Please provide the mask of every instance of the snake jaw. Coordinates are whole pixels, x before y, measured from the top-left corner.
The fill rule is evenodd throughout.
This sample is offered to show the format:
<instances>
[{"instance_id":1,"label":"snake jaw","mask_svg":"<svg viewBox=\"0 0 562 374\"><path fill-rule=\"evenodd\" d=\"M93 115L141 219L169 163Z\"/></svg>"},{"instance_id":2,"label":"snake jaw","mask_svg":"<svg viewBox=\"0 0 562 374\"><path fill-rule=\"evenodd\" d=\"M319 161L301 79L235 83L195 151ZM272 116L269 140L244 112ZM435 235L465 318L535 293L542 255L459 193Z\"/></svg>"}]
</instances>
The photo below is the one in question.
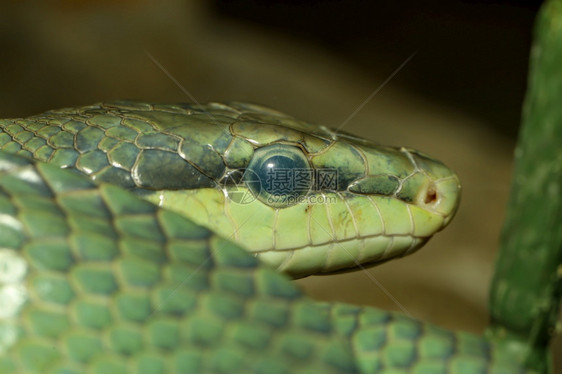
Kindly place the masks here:
<instances>
[{"instance_id":1,"label":"snake jaw","mask_svg":"<svg viewBox=\"0 0 562 374\"><path fill-rule=\"evenodd\" d=\"M306 198L294 204L272 205L255 193L250 182L244 178L234 185L225 184L220 188L203 188L185 191L166 191L163 206L186 215L194 221L238 242L265 263L295 278L311 275L345 271L370 266L413 253L420 248L436 233L448 224L458 207L460 187L458 177L442 163L416 151L403 148L377 147L368 143L354 144L341 141L312 156L313 168L325 170L338 170L335 176L344 188L338 191L311 190L302 196ZM274 152L261 158L268 162L278 151L288 157L289 151L300 152L300 148L275 143L261 149ZM246 170L260 171L250 163ZM268 180L259 177L260 186ZM163 203L160 195L158 202Z\"/></svg>"}]
</instances>

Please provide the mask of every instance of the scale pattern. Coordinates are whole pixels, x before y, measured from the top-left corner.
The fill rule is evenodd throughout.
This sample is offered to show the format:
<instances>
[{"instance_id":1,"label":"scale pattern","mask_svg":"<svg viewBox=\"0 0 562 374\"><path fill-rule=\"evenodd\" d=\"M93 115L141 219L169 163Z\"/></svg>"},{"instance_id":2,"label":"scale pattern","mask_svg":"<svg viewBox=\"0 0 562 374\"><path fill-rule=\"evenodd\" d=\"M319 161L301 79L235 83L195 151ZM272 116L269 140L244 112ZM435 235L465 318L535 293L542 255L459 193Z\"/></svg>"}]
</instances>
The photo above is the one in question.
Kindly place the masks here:
<instances>
[{"instance_id":1,"label":"scale pattern","mask_svg":"<svg viewBox=\"0 0 562 374\"><path fill-rule=\"evenodd\" d=\"M98 183L106 182L126 188L154 203L177 212L226 237L230 237L258 255L261 260L295 277L356 267L356 263L373 264L413 253L451 220L458 205L460 185L457 176L442 163L413 150L381 146L355 137L303 122L269 108L243 103L193 105L189 104L156 104L122 101L116 101L74 108L55 109L32 117L0 120L0 149L83 173ZM268 202L264 187L257 192L239 184L262 167L266 156L277 155L282 147L287 160L296 155L305 160L299 174L281 173L273 177L282 185L298 191L298 197L306 200L281 209ZM244 203L232 203L231 195L241 191L250 198ZM263 173L259 182L260 188L271 182ZM331 175L327 187L321 183L321 175ZM311 177L299 180L304 174Z\"/></svg>"},{"instance_id":2,"label":"scale pattern","mask_svg":"<svg viewBox=\"0 0 562 374\"><path fill-rule=\"evenodd\" d=\"M253 154L253 145L238 133L245 133L257 142L265 142L282 137L290 141L299 136L296 129L306 129L309 133L311 126L274 110L243 103L233 103L229 105L214 103L198 106L187 104L154 104L124 101L116 101L75 108L66 108L50 111L23 119L0 119L0 148L11 153L15 153L67 168L74 168L98 181L112 183L126 188L145 187L152 189L203 188L216 186L228 168L234 169L246 166ZM254 132L256 124L267 124L283 127L286 134L277 134L275 139L264 139ZM331 133L317 130L314 135L324 138L310 137L303 141L316 151L328 146ZM166 165L166 175L157 175L161 168L153 167L155 163Z\"/></svg>"},{"instance_id":3,"label":"scale pattern","mask_svg":"<svg viewBox=\"0 0 562 374\"><path fill-rule=\"evenodd\" d=\"M377 373L382 372L443 373L518 373L485 339L468 334L451 332L393 313L341 304L317 303L307 298L284 276L260 264L242 249L181 216L156 207L115 186L94 184L83 176L51 165L33 162L21 157L0 152L0 305L0 373L222 373L243 372L266 373Z\"/></svg>"},{"instance_id":4,"label":"scale pattern","mask_svg":"<svg viewBox=\"0 0 562 374\"><path fill-rule=\"evenodd\" d=\"M110 185L96 187L82 177L47 164L34 165L26 160L2 154L0 179L2 219L0 225L1 304L5 306L0 315L0 372L61 373L109 373L280 372L306 372L312 365L324 372L354 372L351 348L335 339L329 328L311 316L313 304L305 299L295 286L273 270L257 266L256 260L231 243L173 213L162 210Z\"/></svg>"},{"instance_id":5,"label":"scale pattern","mask_svg":"<svg viewBox=\"0 0 562 374\"><path fill-rule=\"evenodd\" d=\"M519 373L510 357L484 337L449 331L394 313L350 305L321 303L308 299L288 278L263 265L234 243L184 217L143 200L120 187L183 188L213 186L227 169L246 166L255 146L279 140L297 142L316 153L319 164L331 162L324 149L334 143L329 130L300 122L275 111L254 107L246 104L207 104L205 113L191 106L118 102L52 111L25 119L0 120L0 349L0 373L320 373ZM394 150L379 148L390 157L376 159L387 173L406 176L412 163L395 157ZM144 165L163 161L185 179L158 178L157 168L146 169ZM272 139L257 130L262 126L277 126ZM362 165L350 179L370 172ZM366 179L360 190L377 181ZM339 144L332 152L346 152ZM345 133L342 137L362 144ZM348 153L361 153L353 146ZM189 127L178 125L189 119Z\"/></svg>"}]
</instances>

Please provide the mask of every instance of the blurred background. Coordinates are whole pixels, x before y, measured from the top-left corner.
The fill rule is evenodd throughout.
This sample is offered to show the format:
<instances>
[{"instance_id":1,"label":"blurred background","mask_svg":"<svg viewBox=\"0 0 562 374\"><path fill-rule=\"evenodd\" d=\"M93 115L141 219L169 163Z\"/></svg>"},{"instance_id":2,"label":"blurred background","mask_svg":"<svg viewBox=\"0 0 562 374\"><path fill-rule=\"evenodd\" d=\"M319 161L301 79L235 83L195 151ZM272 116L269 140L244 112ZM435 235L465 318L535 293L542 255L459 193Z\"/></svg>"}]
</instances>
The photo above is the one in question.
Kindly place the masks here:
<instances>
[{"instance_id":1,"label":"blurred background","mask_svg":"<svg viewBox=\"0 0 562 374\"><path fill-rule=\"evenodd\" d=\"M298 281L313 298L399 310L398 302L411 316L446 327L480 333L488 322L486 311L488 289L511 176L512 156L526 83L527 65L533 22L540 1L349 1L184 0L68 1L4 1L0 13L0 117L22 117L50 109L121 98L161 102L191 101L157 65L161 66L200 102L242 99L270 106L310 122L338 127L411 56L415 55L346 125L344 130L385 144L414 147L444 161L458 173L463 183L463 202L452 224L415 255L368 270L370 277L363 272L310 278ZM558 340L553 349L562 357L562 344ZM374 279L393 296L389 298Z\"/></svg>"}]
</instances>

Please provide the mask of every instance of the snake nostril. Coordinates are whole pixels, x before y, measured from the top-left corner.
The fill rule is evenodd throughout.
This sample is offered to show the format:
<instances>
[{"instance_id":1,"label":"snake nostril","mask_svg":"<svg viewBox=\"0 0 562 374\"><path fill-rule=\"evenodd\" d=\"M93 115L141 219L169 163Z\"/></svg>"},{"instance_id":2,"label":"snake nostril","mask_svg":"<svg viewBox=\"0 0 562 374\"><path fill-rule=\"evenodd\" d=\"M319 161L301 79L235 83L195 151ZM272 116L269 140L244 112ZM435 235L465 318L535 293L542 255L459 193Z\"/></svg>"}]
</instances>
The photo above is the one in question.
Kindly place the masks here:
<instances>
[{"instance_id":1,"label":"snake nostril","mask_svg":"<svg viewBox=\"0 0 562 374\"><path fill-rule=\"evenodd\" d=\"M435 188L436 187L432 185L427 189L424 201L425 204L432 204L436 202L437 202L438 198L437 192Z\"/></svg>"}]
</instances>

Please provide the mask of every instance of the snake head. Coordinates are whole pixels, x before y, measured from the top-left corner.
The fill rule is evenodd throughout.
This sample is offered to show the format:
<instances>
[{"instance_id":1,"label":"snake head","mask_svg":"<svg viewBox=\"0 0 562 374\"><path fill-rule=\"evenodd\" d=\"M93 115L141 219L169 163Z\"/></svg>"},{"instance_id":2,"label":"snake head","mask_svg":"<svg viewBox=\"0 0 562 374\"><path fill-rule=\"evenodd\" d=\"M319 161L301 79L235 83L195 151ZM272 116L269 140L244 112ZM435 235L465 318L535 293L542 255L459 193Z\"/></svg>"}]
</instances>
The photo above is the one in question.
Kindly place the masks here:
<instances>
[{"instance_id":1,"label":"snake head","mask_svg":"<svg viewBox=\"0 0 562 374\"><path fill-rule=\"evenodd\" d=\"M185 149L182 156L206 175L208 183L202 187L162 191L154 193L153 200L161 205L177 211L237 242L266 263L294 277L348 270L368 266L412 253L449 223L457 208L460 194L460 185L457 176L442 163L414 150L381 146L345 133L333 131L323 126L315 126L269 109L249 104L209 104L207 111L220 110L222 117L234 111L235 120L224 126L200 126L197 133L190 138L189 144L200 138L199 146ZM178 128L174 130L187 134L188 128Z\"/></svg>"}]
</instances>

